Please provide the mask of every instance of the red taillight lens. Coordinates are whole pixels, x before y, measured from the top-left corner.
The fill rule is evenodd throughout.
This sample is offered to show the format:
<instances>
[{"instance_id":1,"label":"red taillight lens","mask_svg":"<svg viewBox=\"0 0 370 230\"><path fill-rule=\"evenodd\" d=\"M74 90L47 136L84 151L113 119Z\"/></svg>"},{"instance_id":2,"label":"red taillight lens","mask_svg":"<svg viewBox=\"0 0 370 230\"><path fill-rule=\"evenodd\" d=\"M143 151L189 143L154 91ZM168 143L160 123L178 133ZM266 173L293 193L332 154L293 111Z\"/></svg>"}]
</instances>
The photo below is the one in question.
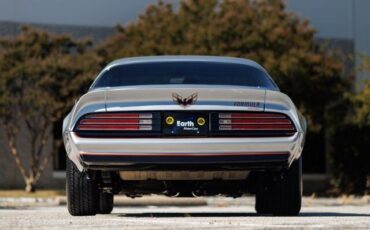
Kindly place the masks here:
<instances>
[{"instance_id":1,"label":"red taillight lens","mask_svg":"<svg viewBox=\"0 0 370 230\"><path fill-rule=\"evenodd\" d=\"M144 131L153 130L153 114L149 113L103 113L101 114L94 114L88 115L82 118L79 122L77 126L77 131Z\"/></svg>"},{"instance_id":2,"label":"red taillight lens","mask_svg":"<svg viewBox=\"0 0 370 230\"><path fill-rule=\"evenodd\" d=\"M219 113L219 118L256 118L273 118L271 119L280 118L286 118L286 116L282 114L268 113Z\"/></svg>"},{"instance_id":3,"label":"red taillight lens","mask_svg":"<svg viewBox=\"0 0 370 230\"><path fill-rule=\"evenodd\" d=\"M282 131L291 132L295 131L295 127L291 121L287 116L283 114L271 113L218 113L218 127L219 131L257 131L255 132L264 131Z\"/></svg>"}]
</instances>

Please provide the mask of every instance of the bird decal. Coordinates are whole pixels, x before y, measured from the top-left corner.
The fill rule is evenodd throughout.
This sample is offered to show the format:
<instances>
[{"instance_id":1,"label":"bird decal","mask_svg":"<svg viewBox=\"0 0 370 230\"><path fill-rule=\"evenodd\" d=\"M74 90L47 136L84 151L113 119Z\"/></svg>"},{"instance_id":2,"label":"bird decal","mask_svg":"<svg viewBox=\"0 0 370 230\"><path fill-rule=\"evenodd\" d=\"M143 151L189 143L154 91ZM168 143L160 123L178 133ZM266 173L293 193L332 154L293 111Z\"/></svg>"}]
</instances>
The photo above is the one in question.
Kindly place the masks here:
<instances>
[{"instance_id":1,"label":"bird decal","mask_svg":"<svg viewBox=\"0 0 370 230\"><path fill-rule=\"evenodd\" d=\"M196 102L198 97L198 94L196 93L194 93L189 96L185 98L176 93L172 93L172 98L174 102L184 107L188 106Z\"/></svg>"}]
</instances>

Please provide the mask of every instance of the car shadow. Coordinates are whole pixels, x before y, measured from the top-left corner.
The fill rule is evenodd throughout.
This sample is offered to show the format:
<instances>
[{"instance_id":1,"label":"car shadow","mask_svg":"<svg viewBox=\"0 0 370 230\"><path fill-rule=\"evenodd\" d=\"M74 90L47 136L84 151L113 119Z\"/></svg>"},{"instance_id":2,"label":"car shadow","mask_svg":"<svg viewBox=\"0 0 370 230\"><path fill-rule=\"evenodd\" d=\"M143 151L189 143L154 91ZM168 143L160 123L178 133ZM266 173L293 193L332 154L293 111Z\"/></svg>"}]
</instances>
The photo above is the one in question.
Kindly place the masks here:
<instances>
[{"instance_id":1,"label":"car shadow","mask_svg":"<svg viewBox=\"0 0 370 230\"><path fill-rule=\"evenodd\" d=\"M172 213L154 212L145 212L143 213L130 213L122 214L124 213L112 214L121 217L128 217L143 218L147 217L164 218L187 217L268 217L273 217L270 215L259 215L255 213L246 213L242 212L234 213L235 212L229 213L224 213L217 212L213 213L211 212L199 213L197 212L191 213L186 212L182 213L170 212ZM362 213L349 213L329 212L301 212L298 217L370 217L370 214Z\"/></svg>"},{"instance_id":2,"label":"car shadow","mask_svg":"<svg viewBox=\"0 0 370 230\"><path fill-rule=\"evenodd\" d=\"M366 213L351 213L333 212L303 212L299 214L301 215L299 216L306 217L370 217L370 214Z\"/></svg>"},{"instance_id":3,"label":"car shadow","mask_svg":"<svg viewBox=\"0 0 370 230\"><path fill-rule=\"evenodd\" d=\"M147 212L143 213L135 213L121 214L117 214L117 216L124 217L138 217L136 218L145 217L156 217L161 218L161 217L165 218L182 217L234 217L255 216L259 216L255 213L218 213L220 212L214 213L205 213L207 212L201 213L197 213L199 212L194 213L190 213L186 212L182 213L177 213L173 212L169 213L155 212Z\"/></svg>"},{"instance_id":4,"label":"car shadow","mask_svg":"<svg viewBox=\"0 0 370 230\"><path fill-rule=\"evenodd\" d=\"M0 206L0 210L13 210L22 209L22 207L7 206Z\"/></svg>"}]
</instances>

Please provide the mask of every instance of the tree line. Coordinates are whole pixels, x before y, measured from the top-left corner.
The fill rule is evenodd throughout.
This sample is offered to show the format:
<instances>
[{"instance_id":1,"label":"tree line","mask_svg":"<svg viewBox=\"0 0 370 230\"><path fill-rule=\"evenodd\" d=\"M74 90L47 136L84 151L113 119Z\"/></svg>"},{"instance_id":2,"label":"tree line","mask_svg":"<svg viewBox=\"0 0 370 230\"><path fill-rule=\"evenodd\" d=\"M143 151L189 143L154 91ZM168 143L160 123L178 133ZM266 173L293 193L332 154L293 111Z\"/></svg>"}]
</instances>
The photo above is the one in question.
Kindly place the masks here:
<instances>
[{"instance_id":1,"label":"tree line","mask_svg":"<svg viewBox=\"0 0 370 230\"><path fill-rule=\"evenodd\" d=\"M290 96L307 119L309 130L305 155L328 152L330 157L328 161L332 174L332 184L336 192L361 193L369 189L366 184L369 176L369 156L368 151L370 143L370 84L366 84L360 92L354 93L353 76L346 76L343 63L346 57L338 51L329 52L315 41L315 31L308 21L286 11L283 0L227 0L223 1L211 0L200 1L188 0L181 2L178 9L161 1L148 7L137 20L127 25L118 25L115 33L99 44L94 44L88 40L78 40L66 35L56 35L31 27L24 27L20 33L14 37L0 39L0 120L5 131L7 146L24 180L27 191L34 191L37 183L44 169L61 144L61 139L59 127L62 119L71 108L75 100L86 91L100 69L115 58L150 55L216 55L249 58L259 63L267 69L282 91ZM369 58L364 57L362 72L366 72L370 66ZM26 132L28 143L20 143L20 132ZM28 156L31 160L26 162L21 154ZM50 148L46 148L50 140L54 145ZM318 145L314 140L320 141L326 145ZM25 144L30 147L21 150Z\"/></svg>"}]
</instances>

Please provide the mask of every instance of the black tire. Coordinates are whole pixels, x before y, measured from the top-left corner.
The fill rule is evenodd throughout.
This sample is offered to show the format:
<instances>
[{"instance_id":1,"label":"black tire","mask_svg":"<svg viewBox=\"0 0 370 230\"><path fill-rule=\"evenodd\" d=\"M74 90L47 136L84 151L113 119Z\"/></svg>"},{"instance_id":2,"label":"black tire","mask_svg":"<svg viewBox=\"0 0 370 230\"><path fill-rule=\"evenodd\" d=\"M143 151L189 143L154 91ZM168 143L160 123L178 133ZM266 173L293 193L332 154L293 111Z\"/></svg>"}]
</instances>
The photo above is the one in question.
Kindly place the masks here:
<instances>
[{"instance_id":1,"label":"black tire","mask_svg":"<svg viewBox=\"0 0 370 230\"><path fill-rule=\"evenodd\" d=\"M109 214L112 212L113 208L113 203L114 205L113 199L114 195L112 193L100 192L99 197L99 208L98 213L101 214Z\"/></svg>"},{"instance_id":2,"label":"black tire","mask_svg":"<svg viewBox=\"0 0 370 230\"><path fill-rule=\"evenodd\" d=\"M87 176L87 174L79 171L72 161L67 158L66 180L66 184L67 204L69 213L73 216L84 216L95 215L97 210L97 199L99 199L97 186L95 181Z\"/></svg>"},{"instance_id":3,"label":"black tire","mask_svg":"<svg viewBox=\"0 0 370 230\"><path fill-rule=\"evenodd\" d=\"M271 187L269 186L264 186L267 184L272 182L271 177L272 179L271 175L266 172L262 173L258 173L257 176L257 188L255 200L255 208L257 213L260 214L270 214L272 213L271 204L269 197L271 193Z\"/></svg>"},{"instance_id":4,"label":"black tire","mask_svg":"<svg viewBox=\"0 0 370 230\"><path fill-rule=\"evenodd\" d=\"M293 162L290 168L277 173L269 173L267 172L260 175L258 177L255 208L258 214L270 214L278 216L295 216L299 214L301 208L302 190L302 158Z\"/></svg>"}]
</instances>

